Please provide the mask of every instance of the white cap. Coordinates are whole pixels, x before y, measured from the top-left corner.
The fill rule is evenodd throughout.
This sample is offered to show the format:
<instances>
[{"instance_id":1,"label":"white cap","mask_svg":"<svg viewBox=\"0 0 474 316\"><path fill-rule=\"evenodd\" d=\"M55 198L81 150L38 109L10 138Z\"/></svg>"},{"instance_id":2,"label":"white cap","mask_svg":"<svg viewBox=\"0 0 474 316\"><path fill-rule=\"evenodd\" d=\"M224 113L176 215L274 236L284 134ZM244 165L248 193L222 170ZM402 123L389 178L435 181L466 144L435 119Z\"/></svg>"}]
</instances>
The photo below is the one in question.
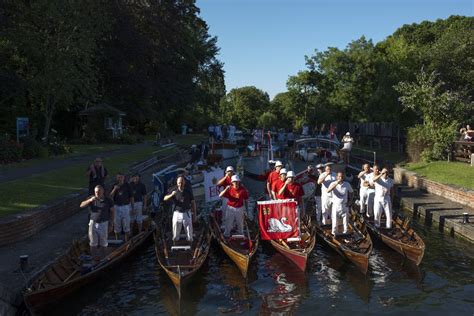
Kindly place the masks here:
<instances>
[{"instance_id":1,"label":"white cap","mask_svg":"<svg viewBox=\"0 0 474 316\"><path fill-rule=\"evenodd\" d=\"M268 163L271 164L275 164L275 161L273 160L269 160Z\"/></svg>"},{"instance_id":2,"label":"white cap","mask_svg":"<svg viewBox=\"0 0 474 316\"><path fill-rule=\"evenodd\" d=\"M237 175L233 175L231 178L231 182L240 182L240 177Z\"/></svg>"},{"instance_id":3,"label":"white cap","mask_svg":"<svg viewBox=\"0 0 474 316\"><path fill-rule=\"evenodd\" d=\"M283 169L280 169L279 174L287 174L287 170L285 168L281 168Z\"/></svg>"},{"instance_id":4,"label":"white cap","mask_svg":"<svg viewBox=\"0 0 474 316\"><path fill-rule=\"evenodd\" d=\"M344 135L349 136L350 136L350 132L348 132Z\"/></svg>"},{"instance_id":5,"label":"white cap","mask_svg":"<svg viewBox=\"0 0 474 316\"><path fill-rule=\"evenodd\" d=\"M230 171L234 172L234 168L231 166L227 166L225 173L226 172Z\"/></svg>"},{"instance_id":6,"label":"white cap","mask_svg":"<svg viewBox=\"0 0 474 316\"><path fill-rule=\"evenodd\" d=\"M288 177L293 177L294 178L295 177L295 173L292 171L288 171L287 176Z\"/></svg>"},{"instance_id":7,"label":"white cap","mask_svg":"<svg viewBox=\"0 0 474 316\"><path fill-rule=\"evenodd\" d=\"M323 169L324 167L324 165L322 164L318 164L316 167L316 169Z\"/></svg>"},{"instance_id":8,"label":"white cap","mask_svg":"<svg viewBox=\"0 0 474 316\"><path fill-rule=\"evenodd\" d=\"M275 162L275 167L283 166L282 162L278 160Z\"/></svg>"},{"instance_id":9,"label":"white cap","mask_svg":"<svg viewBox=\"0 0 474 316\"><path fill-rule=\"evenodd\" d=\"M191 147L192 148L196 148L197 147L194 143Z\"/></svg>"}]
</instances>

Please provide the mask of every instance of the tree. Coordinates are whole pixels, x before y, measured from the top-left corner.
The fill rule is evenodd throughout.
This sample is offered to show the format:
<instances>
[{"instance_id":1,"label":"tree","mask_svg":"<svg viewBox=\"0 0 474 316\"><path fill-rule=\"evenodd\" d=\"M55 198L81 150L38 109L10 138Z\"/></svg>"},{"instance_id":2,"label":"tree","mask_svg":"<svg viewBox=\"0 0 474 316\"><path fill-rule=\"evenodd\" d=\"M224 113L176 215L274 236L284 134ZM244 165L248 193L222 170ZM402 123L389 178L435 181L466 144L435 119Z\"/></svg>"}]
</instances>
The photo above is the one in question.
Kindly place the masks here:
<instances>
[{"instance_id":1,"label":"tree","mask_svg":"<svg viewBox=\"0 0 474 316\"><path fill-rule=\"evenodd\" d=\"M242 128L246 128L250 129L256 127L258 123L258 118L265 112L270 110L270 104L269 97L267 93L252 86L232 89L221 101L221 111L222 117L221 121L224 123L237 125Z\"/></svg>"}]
</instances>

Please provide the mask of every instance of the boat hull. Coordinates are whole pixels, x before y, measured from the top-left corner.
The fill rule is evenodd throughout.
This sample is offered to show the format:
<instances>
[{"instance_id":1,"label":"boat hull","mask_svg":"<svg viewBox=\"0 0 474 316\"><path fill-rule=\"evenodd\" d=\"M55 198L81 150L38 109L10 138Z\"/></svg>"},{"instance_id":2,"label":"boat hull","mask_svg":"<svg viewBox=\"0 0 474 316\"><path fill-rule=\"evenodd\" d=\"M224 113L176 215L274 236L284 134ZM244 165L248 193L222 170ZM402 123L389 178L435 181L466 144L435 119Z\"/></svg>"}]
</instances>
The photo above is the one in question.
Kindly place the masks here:
<instances>
[{"instance_id":1,"label":"boat hull","mask_svg":"<svg viewBox=\"0 0 474 316\"><path fill-rule=\"evenodd\" d=\"M113 259L88 273L81 276L79 271L75 272L78 277L72 279L69 275L70 281L65 280L60 284L47 288L41 289L31 292L26 291L24 294L24 300L27 307L32 313L41 313L46 311L59 302L79 289L101 277L102 273L119 264L124 259L128 257L146 241L152 236L152 229L149 229L132 238L128 241L109 254ZM41 278L44 273L50 273L48 269L57 269L53 266L57 263L64 265L67 254L63 256L40 272L38 278ZM88 248L87 237L84 237L81 242L85 242ZM75 247L74 244L70 250ZM35 281L33 277L33 284Z\"/></svg>"}]
</instances>

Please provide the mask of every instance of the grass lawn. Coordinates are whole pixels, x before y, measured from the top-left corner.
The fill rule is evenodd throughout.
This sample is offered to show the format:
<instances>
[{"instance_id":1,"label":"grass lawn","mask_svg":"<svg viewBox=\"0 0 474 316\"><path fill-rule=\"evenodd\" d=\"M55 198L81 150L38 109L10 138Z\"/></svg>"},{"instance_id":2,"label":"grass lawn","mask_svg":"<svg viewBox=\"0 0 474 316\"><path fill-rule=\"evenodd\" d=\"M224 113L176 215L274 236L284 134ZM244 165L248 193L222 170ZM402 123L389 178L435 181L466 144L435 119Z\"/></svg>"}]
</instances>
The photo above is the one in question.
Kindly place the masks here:
<instances>
[{"instance_id":1,"label":"grass lawn","mask_svg":"<svg viewBox=\"0 0 474 316\"><path fill-rule=\"evenodd\" d=\"M450 184L473 190L474 190L474 167L471 167L468 163L454 162L434 162L430 163L411 163L403 167L429 179L438 182L445 184Z\"/></svg>"},{"instance_id":2,"label":"grass lawn","mask_svg":"<svg viewBox=\"0 0 474 316\"><path fill-rule=\"evenodd\" d=\"M86 166L81 164L34 176L24 179L12 181L0 184L0 198L3 202L0 206L0 217L19 212L42 205L50 201L87 187L88 180L85 174ZM151 157L153 152L157 151L157 147L153 146L149 146L136 151L112 157L108 157L104 159L104 163L108 170L110 177L120 171L128 171L128 166ZM159 156L169 154L176 150L175 148L169 148L158 152Z\"/></svg>"}]
</instances>

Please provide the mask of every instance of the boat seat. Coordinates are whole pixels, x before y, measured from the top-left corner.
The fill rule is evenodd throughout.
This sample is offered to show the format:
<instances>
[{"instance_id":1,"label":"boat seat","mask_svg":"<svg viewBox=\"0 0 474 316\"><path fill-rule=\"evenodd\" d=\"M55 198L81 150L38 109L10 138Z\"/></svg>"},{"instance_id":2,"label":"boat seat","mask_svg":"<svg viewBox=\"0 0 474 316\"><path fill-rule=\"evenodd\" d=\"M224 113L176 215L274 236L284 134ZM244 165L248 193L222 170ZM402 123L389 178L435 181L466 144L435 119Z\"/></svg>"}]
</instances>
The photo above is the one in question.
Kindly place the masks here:
<instances>
[{"instance_id":1,"label":"boat seat","mask_svg":"<svg viewBox=\"0 0 474 316\"><path fill-rule=\"evenodd\" d=\"M239 235L231 235L231 238L234 239L245 239L247 238L243 235L237 234Z\"/></svg>"},{"instance_id":2,"label":"boat seat","mask_svg":"<svg viewBox=\"0 0 474 316\"><path fill-rule=\"evenodd\" d=\"M171 246L171 249L172 251L177 250L182 250L186 251L191 249L191 246L189 245L185 245L181 246Z\"/></svg>"},{"instance_id":3,"label":"boat seat","mask_svg":"<svg viewBox=\"0 0 474 316\"><path fill-rule=\"evenodd\" d=\"M290 237L289 239L288 237L286 241L288 242L292 242L301 241L301 238L299 237Z\"/></svg>"},{"instance_id":4,"label":"boat seat","mask_svg":"<svg viewBox=\"0 0 474 316\"><path fill-rule=\"evenodd\" d=\"M109 240L107 241L109 245L119 245L123 243L125 241L121 240L117 240L113 239L114 240Z\"/></svg>"}]
</instances>

